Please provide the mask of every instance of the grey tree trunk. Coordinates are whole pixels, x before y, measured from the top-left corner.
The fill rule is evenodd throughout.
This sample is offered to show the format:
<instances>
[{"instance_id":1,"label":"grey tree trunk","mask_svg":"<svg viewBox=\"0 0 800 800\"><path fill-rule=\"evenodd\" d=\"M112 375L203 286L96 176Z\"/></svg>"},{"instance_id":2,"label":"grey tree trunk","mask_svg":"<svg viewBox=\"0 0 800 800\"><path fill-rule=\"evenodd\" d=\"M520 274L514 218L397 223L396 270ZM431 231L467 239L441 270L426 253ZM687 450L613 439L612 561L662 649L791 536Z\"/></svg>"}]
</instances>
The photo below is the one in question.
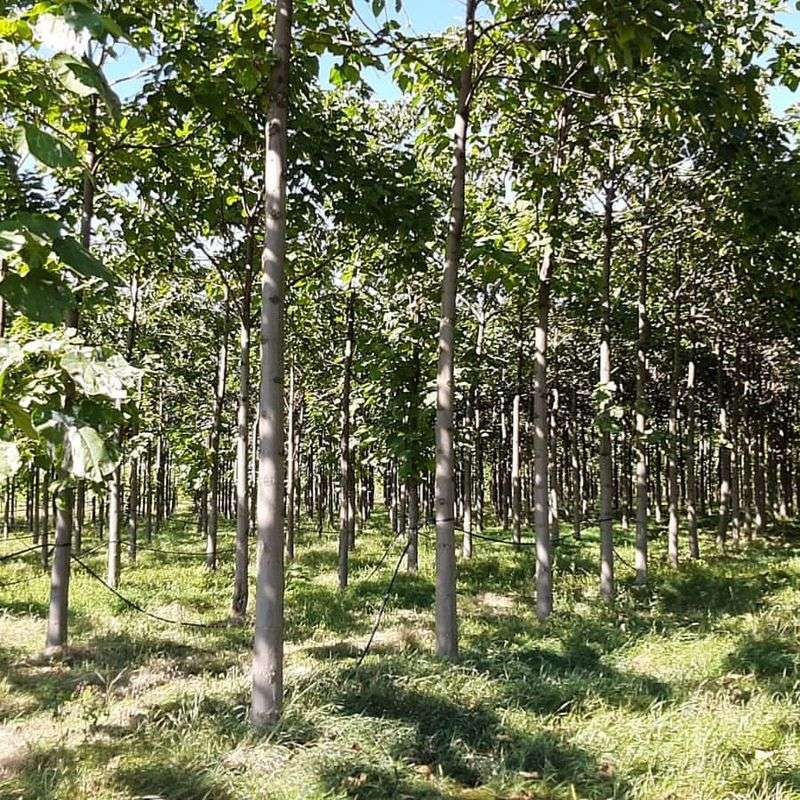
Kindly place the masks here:
<instances>
[{"instance_id":1,"label":"grey tree trunk","mask_svg":"<svg viewBox=\"0 0 800 800\"><path fill-rule=\"evenodd\" d=\"M353 469L350 442L350 395L354 331L354 292L351 288L348 295L346 311L346 328L343 367L342 390L340 401L340 438L339 447L340 493L339 563L338 568L339 588L342 592L347 587L349 575L349 552L350 548L353 510L351 500L351 485L353 481Z\"/></svg>"},{"instance_id":2,"label":"grey tree trunk","mask_svg":"<svg viewBox=\"0 0 800 800\"><path fill-rule=\"evenodd\" d=\"M288 408L287 450L286 509L286 557L287 561L293 561L295 556L295 457L296 459L295 446L296 412L295 407L295 375L294 364L290 353Z\"/></svg>"},{"instance_id":3,"label":"grey tree trunk","mask_svg":"<svg viewBox=\"0 0 800 800\"><path fill-rule=\"evenodd\" d=\"M513 542L520 547L522 540L521 526L522 522L521 463L521 406L523 343L523 306L520 300L518 311L517 348L518 346L515 383L515 389L512 404L511 468L510 476L511 482L511 509L513 532Z\"/></svg>"},{"instance_id":4,"label":"grey tree trunk","mask_svg":"<svg viewBox=\"0 0 800 800\"><path fill-rule=\"evenodd\" d=\"M249 470L250 386L250 313L252 289L254 237L250 236L250 256L244 277L240 315L239 388L237 411L236 470L236 531L234 575L231 614L235 620L242 620L247 610L249 590L248 582L249 562L249 545L248 541L250 525Z\"/></svg>"},{"instance_id":5,"label":"grey tree trunk","mask_svg":"<svg viewBox=\"0 0 800 800\"><path fill-rule=\"evenodd\" d=\"M457 283L465 215L466 157L469 109L472 90L473 56L475 45L475 22L476 0L466 0L465 61L460 75L459 90L453 133L453 155L451 201L442 284L437 376L437 404L435 430L436 448L436 597L435 606L437 653L441 658L455 659L458 655L458 635L456 601L456 570L454 528L454 501L455 497L453 424L454 388L454 337Z\"/></svg>"},{"instance_id":6,"label":"grey tree trunk","mask_svg":"<svg viewBox=\"0 0 800 800\"><path fill-rule=\"evenodd\" d=\"M695 373L696 347L694 335L694 326L695 308L694 303L690 313L691 318L690 325L691 344L690 355L687 370L686 407L687 421L686 458L687 504L686 508L687 516L687 533L691 558L696 559L700 557L698 531L697 508L696 441L696 426L695 393L696 377Z\"/></svg>"},{"instance_id":7,"label":"grey tree trunk","mask_svg":"<svg viewBox=\"0 0 800 800\"><path fill-rule=\"evenodd\" d=\"M601 420L600 442L598 455L599 475L600 574L600 592L606 601L613 601L615 594L614 571L613 518L613 474L610 418L604 414ZM610 275L613 247L613 218L614 190L612 165L605 193L604 212L604 243L602 273L602 309L600 327L599 383L610 395L611 389L610 316L611 309L610 286Z\"/></svg>"},{"instance_id":8,"label":"grey tree trunk","mask_svg":"<svg viewBox=\"0 0 800 800\"><path fill-rule=\"evenodd\" d=\"M550 510L549 505L549 451L548 446L549 426L547 376L547 353L552 265L552 246L548 243L545 248L539 273L537 320L535 331L534 375L533 387L534 401L533 451L534 465L533 495L534 509L534 524L536 543L536 589L537 615L539 619L545 619L551 614L553 605L552 566L552 548L549 525Z\"/></svg>"},{"instance_id":9,"label":"grey tree trunk","mask_svg":"<svg viewBox=\"0 0 800 800\"><path fill-rule=\"evenodd\" d=\"M634 447L636 454L635 476L636 488L636 528L634 562L637 583L646 583L648 574L648 480L646 431L648 407L647 398L648 370L647 356L649 342L648 285L650 232L649 221L646 217L642 224L638 271L639 286L638 295L638 335ZM650 197L645 193L645 208Z\"/></svg>"},{"instance_id":10,"label":"grey tree trunk","mask_svg":"<svg viewBox=\"0 0 800 800\"><path fill-rule=\"evenodd\" d=\"M66 486L59 491L56 499L55 536L51 575L50 597L45 645L45 652L53 655L66 647L68 635L68 615L74 497L73 487ZM84 248L89 250L91 246L95 191L94 171L96 159L96 130L97 96L89 97L89 115L87 129L87 159L83 182L80 239ZM77 304L67 317L66 326L77 330L79 325L79 315ZM65 387L64 406L68 414L73 398L73 386L68 382Z\"/></svg>"},{"instance_id":11,"label":"grey tree trunk","mask_svg":"<svg viewBox=\"0 0 800 800\"><path fill-rule=\"evenodd\" d=\"M117 467L110 482L109 493L108 518L108 541L106 582L113 587L117 587L119 581L120 565L120 542L119 538L120 524L120 494L122 478L122 469Z\"/></svg>"},{"instance_id":12,"label":"grey tree trunk","mask_svg":"<svg viewBox=\"0 0 800 800\"><path fill-rule=\"evenodd\" d=\"M724 371L724 353L721 339L718 346L718 386L719 408L719 435L720 439L719 450L720 483L719 496L719 520L717 536L717 544L722 550L725 546L728 532L730 500L730 488L731 454L729 439L727 408L727 395Z\"/></svg>"},{"instance_id":13,"label":"grey tree trunk","mask_svg":"<svg viewBox=\"0 0 800 800\"><path fill-rule=\"evenodd\" d=\"M673 311L674 315L672 328L673 348L673 360L670 383L669 441L668 446L668 562L673 568L677 568L679 560L678 544L679 530L679 482L678 467L679 445L678 416L678 392L681 366L680 351L680 259L676 253L673 269Z\"/></svg>"},{"instance_id":14,"label":"grey tree trunk","mask_svg":"<svg viewBox=\"0 0 800 800\"><path fill-rule=\"evenodd\" d=\"M227 376L229 313L229 293L226 285L224 292L224 307L223 326L217 363L217 369L211 430L209 434L209 448L210 464L209 489L207 500L206 567L211 570L216 570L217 562L218 521L220 498L220 437Z\"/></svg>"},{"instance_id":15,"label":"grey tree trunk","mask_svg":"<svg viewBox=\"0 0 800 800\"><path fill-rule=\"evenodd\" d=\"M286 243L286 157L288 110L289 70L291 46L292 0L277 0L270 88L270 101L266 123L265 194L266 233L262 261L261 325L261 370L259 408L259 455L257 521L258 540L252 699L251 720L254 726L261 727L274 723L280 715L283 701L283 610L284 580L283 576L284 440L284 318Z\"/></svg>"},{"instance_id":16,"label":"grey tree trunk","mask_svg":"<svg viewBox=\"0 0 800 800\"><path fill-rule=\"evenodd\" d=\"M408 506L408 533L409 545L407 553L407 569L410 573L415 574L418 568L418 542L419 520L419 500L418 481L416 475L411 475L406 482L406 490Z\"/></svg>"}]
</instances>

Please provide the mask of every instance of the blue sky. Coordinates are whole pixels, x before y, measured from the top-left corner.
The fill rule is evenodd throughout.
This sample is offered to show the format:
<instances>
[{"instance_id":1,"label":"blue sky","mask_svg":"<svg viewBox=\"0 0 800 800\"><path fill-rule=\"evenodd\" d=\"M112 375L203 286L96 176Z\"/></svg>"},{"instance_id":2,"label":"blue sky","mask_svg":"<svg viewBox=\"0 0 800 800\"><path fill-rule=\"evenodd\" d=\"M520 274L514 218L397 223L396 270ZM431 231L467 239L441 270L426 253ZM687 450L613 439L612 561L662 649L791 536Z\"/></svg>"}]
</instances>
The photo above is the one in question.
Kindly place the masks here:
<instances>
[{"instance_id":1,"label":"blue sky","mask_svg":"<svg viewBox=\"0 0 800 800\"><path fill-rule=\"evenodd\" d=\"M401 23L404 32L422 34L436 32L448 27L463 24L464 0L403 0L400 14L394 14L394 0L387 0L386 4L392 16ZM389 73L371 69L362 75L373 88L378 98L389 100L399 97L399 92ZM774 110L781 114L791 105L800 100L800 92L791 93L783 86L771 89L770 99ZM114 80L136 71L142 65L133 53L127 52L109 70L109 77ZM800 11L787 11L778 15L778 20L800 40ZM325 85L333 60L329 57L322 57L321 62L321 79ZM362 17L371 24L374 19L367 0L357 0L363 12ZM117 87L121 94L126 95L136 91L138 82L132 81ZM203 7L210 8L215 4L215 0L200 0Z\"/></svg>"}]
</instances>

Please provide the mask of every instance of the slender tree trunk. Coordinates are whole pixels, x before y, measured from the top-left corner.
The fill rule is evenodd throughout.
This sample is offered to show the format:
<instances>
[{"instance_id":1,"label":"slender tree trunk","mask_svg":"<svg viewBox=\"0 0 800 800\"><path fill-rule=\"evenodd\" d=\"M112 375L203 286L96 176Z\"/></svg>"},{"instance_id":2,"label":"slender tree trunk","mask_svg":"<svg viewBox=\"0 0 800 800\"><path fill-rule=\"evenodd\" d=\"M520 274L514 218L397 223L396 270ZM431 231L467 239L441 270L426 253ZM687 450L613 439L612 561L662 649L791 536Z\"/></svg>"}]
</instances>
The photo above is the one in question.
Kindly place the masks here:
<instances>
[{"instance_id":1,"label":"slender tree trunk","mask_svg":"<svg viewBox=\"0 0 800 800\"><path fill-rule=\"evenodd\" d=\"M721 339L718 346L718 385L719 407L719 432L720 438L719 453L720 475L719 506L719 521L717 537L717 544L723 550L726 544L729 522L730 486L731 454L729 440L727 409L727 394L725 382L723 357L724 353Z\"/></svg>"},{"instance_id":2,"label":"slender tree trunk","mask_svg":"<svg viewBox=\"0 0 800 800\"><path fill-rule=\"evenodd\" d=\"M56 532L52 565L48 620L44 652L55 654L66 646L68 635L69 585L70 579L74 491L71 486L64 486L58 493L56 501ZM80 232L81 244L86 250L90 250L95 197L96 125L97 96L89 97L89 114L87 128L87 156L82 189L81 228ZM79 325L79 314L77 304L69 313L65 327L77 330ZM65 412L69 414L74 395L73 385L69 382L65 385L64 404Z\"/></svg>"},{"instance_id":3,"label":"slender tree trunk","mask_svg":"<svg viewBox=\"0 0 800 800\"><path fill-rule=\"evenodd\" d=\"M636 486L636 530L634 558L637 583L646 583L648 575L648 480L646 431L648 407L647 397L648 369L647 359L649 342L648 285L650 236L650 226L649 219L645 218L642 223L639 258L638 335L636 392L635 444L636 458L635 474ZM645 197L645 209L649 198L647 191Z\"/></svg>"},{"instance_id":4,"label":"slender tree trunk","mask_svg":"<svg viewBox=\"0 0 800 800\"><path fill-rule=\"evenodd\" d=\"M248 542L250 523L249 472L250 387L250 360L251 304L255 239L251 234L248 244L248 262L244 277L240 315L239 390L237 413L237 434L236 533L234 577L231 615L236 620L242 620L247 610L248 598L249 546Z\"/></svg>"},{"instance_id":5,"label":"slender tree trunk","mask_svg":"<svg viewBox=\"0 0 800 800\"><path fill-rule=\"evenodd\" d=\"M416 474L413 474L407 478L406 485L406 491L408 506L408 529L409 547L407 553L407 570L411 573L416 573L418 568L418 542L419 520L419 502L418 483Z\"/></svg>"},{"instance_id":6,"label":"slender tree trunk","mask_svg":"<svg viewBox=\"0 0 800 800\"><path fill-rule=\"evenodd\" d=\"M582 518L582 473L580 459L579 436L579 427L577 397L577 389L573 385L570 395L570 442L572 479L571 484L571 495L573 526L573 535L576 540L581 538Z\"/></svg>"},{"instance_id":7,"label":"slender tree trunk","mask_svg":"<svg viewBox=\"0 0 800 800\"><path fill-rule=\"evenodd\" d=\"M511 484L512 519L514 544L519 547L522 541L521 525L522 521L521 514L522 508L520 464L521 454L521 416L520 412L523 350L523 308L520 300L518 312L517 347L517 363L515 383L515 390L512 403Z\"/></svg>"},{"instance_id":8,"label":"slender tree trunk","mask_svg":"<svg viewBox=\"0 0 800 800\"><path fill-rule=\"evenodd\" d=\"M533 391L534 395L534 421L533 450L534 472L533 497L534 503L534 524L536 543L536 597L538 618L544 620L551 614L553 606L552 561L552 548L549 525L549 451L548 447L549 419L547 377L547 351L553 250L549 242L545 248L539 272L537 319L535 334L534 375Z\"/></svg>"},{"instance_id":9,"label":"slender tree trunk","mask_svg":"<svg viewBox=\"0 0 800 800\"><path fill-rule=\"evenodd\" d=\"M109 493L108 534L107 569L106 582L113 587L117 587L119 581L120 565L120 542L119 538L120 522L120 505L121 469L118 468L115 472L110 484Z\"/></svg>"},{"instance_id":10,"label":"slender tree trunk","mask_svg":"<svg viewBox=\"0 0 800 800\"><path fill-rule=\"evenodd\" d=\"M284 333L283 329L286 247L286 146L287 142L289 71L291 44L292 0L277 0L270 88L270 99L266 127L265 185L266 232L262 263L261 346L261 368L259 422L259 460L257 525L259 544L255 603L256 607L251 718L255 727L263 727L276 721L280 714L283 700L283 601L284 411L283 383L284 379Z\"/></svg>"},{"instance_id":11,"label":"slender tree trunk","mask_svg":"<svg viewBox=\"0 0 800 800\"><path fill-rule=\"evenodd\" d=\"M295 406L295 375L294 364L290 353L288 406L287 457L287 477L286 490L287 494L286 507L286 557L287 561L293 561L295 556L295 506L294 502L295 496L295 419L296 415Z\"/></svg>"},{"instance_id":12,"label":"slender tree trunk","mask_svg":"<svg viewBox=\"0 0 800 800\"><path fill-rule=\"evenodd\" d=\"M354 292L351 288L348 294L346 310L346 329L343 368L342 389L340 404L340 427L339 460L341 496L340 505L339 568L338 572L339 582L339 589L343 591L347 587L349 575L349 554L352 522L351 515L353 511L350 498L350 489L352 481L352 454L350 444L350 395L354 337Z\"/></svg>"},{"instance_id":13,"label":"slender tree trunk","mask_svg":"<svg viewBox=\"0 0 800 800\"><path fill-rule=\"evenodd\" d=\"M678 392L681 366L680 359L680 258L675 254L673 270L673 311L674 315L672 331L673 345L673 361L670 382L670 405L668 459L668 502L669 515L668 530L668 561L673 568L677 568L679 560L678 544L679 530L679 482L678 465L679 443L678 418Z\"/></svg>"},{"instance_id":14,"label":"slender tree trunk","mask_svg":"<svg viewBox=\"0 0 800 800\"><path fill-rule=\"evenodd\" d=\"M691 341L690 356L687 371L686 404L687 424L687 438L686 445L687 451L686 469L687 491L687 532L691 557L696 560L700 555L699 546L697 513L696 452L696 413L695 409L696 357L695 329L694 324L696 310L693 303L691 311L690 329Z\"/></svg>"},{"instance_id":15,"label":"slender tree trunk","mask_svg":"<svg viewBox=\"0 0 800 800\"><path fill-rule=\"evenodd\" d=\"M613 475L610 416L606 413L602 415L598 458L600 475L599 480L600 568L600 591L605 601L613 601L615 594L612 500L613 496ZM613 156L610 160L612 167L609 174L609 182L606 187L604 209L604 243L602 273L602 309L600 329L599 383L609 395L606 402L612 403L611 389L610 317L611 313L610 276L613 246L613 213L614 195Z\"/></svg>"},{"instance_id":16,"label":"slender tree trunk","mask_svg":"<svg viewBox=\"0 0 800 800\"><path fill-rule=\"evenodd\" d=\"M209 434L209 445L210 467L207 513L206 568L216 571L217 559L218 520L220 501L220 439L227 373L229 313L229 292L225 286L223 326L217 363L217 369L211 430Z\"/></svg>"},{"instance_id":17,"label":"slender tree trunk","mask_svg":"<svg viewBox=\"0 0 800 800\"><path fill-rule=\"evenodd\" d=\"M439 333L437 383L437 405L435 431L436 449L436 625L437 655L454 660L458 655L458 636L456 602L456 571L454 529L454 408L454 338L458 273L465 216L466 156L469 110L472 88L473 54L475 46L475 24L476 0L466 0L465 43L465 59L461 73L453 136L452 190L441 298L441 316Z\"/></svg>"}]
</instances>

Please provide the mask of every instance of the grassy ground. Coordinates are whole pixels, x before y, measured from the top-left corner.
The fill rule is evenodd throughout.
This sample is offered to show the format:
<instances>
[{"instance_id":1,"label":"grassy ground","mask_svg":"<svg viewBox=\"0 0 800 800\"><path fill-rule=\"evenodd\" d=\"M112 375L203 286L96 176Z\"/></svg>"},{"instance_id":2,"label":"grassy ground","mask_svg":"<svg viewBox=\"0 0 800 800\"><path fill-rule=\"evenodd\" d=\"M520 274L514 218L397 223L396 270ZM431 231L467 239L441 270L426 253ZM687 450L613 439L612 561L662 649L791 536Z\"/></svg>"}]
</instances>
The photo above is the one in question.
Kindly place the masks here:
<instances>
[{"instance_id":1,"label":"grassy ground","mask_svg":"<svg viewBox=\"0 0 800 800\"><path fill-rule=\"evenodd\" d=\"M560 546L556 574L557 612L548 624L537 623L531 601L532 553L479 542L474 560L460 563L461 662L452 666L432 658L432 549L424 539L419 576L399 575L374 650L359 669L355 665L399 553L400 541L375 575L372 569L392 537L378 525L358 543L351 588L342 596L335 589L335 541L303 533L297 562L287 571L287 707L281 726L264 736L251 733L246 722L250 628L191 629L158 623L130 609L79 569L73 576L72 653L53 663L36 658L43 644L48 582L33 561L0 562L0 585L32 576L29 582L0 587L0 798L243 800L247 798L517 798L641 798L669 800L800 798L800 621L800 540L772 539L720 557L709 539L702 541L709 560L668 570L659 541L653 543L653 580L648 590L633 587L630 568L619 563L619 601L613 610L601 607L596 594L596 530L577 543L567 537ZM226 618L232 569L229 553L214 575L200 561L145 551L134 568L124 563L122 591L148 609L171 618L212 621ZM199 543L186 519L178 519L153 546L197 551ZM620 554L630 561L629 535L618 532ZM20 549L15 542L0 545L0 553ZM103 571L100 552L87 562Z\"/></svg>"}]
</instances>

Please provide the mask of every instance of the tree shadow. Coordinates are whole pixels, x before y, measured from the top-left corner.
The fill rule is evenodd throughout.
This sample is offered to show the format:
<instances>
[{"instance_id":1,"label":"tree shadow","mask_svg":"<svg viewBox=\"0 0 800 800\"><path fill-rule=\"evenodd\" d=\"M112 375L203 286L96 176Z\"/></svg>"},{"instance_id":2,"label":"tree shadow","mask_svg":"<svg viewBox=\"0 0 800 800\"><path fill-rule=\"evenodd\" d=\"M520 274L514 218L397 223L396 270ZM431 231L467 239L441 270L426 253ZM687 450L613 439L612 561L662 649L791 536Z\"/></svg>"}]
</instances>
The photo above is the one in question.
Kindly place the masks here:
<instances>
[{"instance_id":1,"label":"tree shadow","mask_svg":"<svg viewBox=\"0 0 800 800\"><path fill-rule=\"evenodd\" d=\"M341 670L335 682L335 705L340 714L397 721L410 730L410 736L397 737L388 748L388 755L397 763L427 766L432 773L465 787L480 787L498 773L538 773L544 781L552 783L569 780L588 798L607 796L611 784L602 772L602 765L588 753L554 732L544 730L534 735L519 732L505 725L499 712L509 698L505 695L498 704L495 697L463 704L440 689L446 677L437 672L442 666L421 659L410 664L408 660L384 655L379 662ZM346 788L347 796L362 798L393 797L397 793L379 794L387 789L414 797L444 797L457 796L384 771L371 769L355 756L322 771L319 778L329 790ZM618 782L615 797L624 797L628 787ZM366 777L347 781L362 772Z\"/></svg>"}]
</instances>

